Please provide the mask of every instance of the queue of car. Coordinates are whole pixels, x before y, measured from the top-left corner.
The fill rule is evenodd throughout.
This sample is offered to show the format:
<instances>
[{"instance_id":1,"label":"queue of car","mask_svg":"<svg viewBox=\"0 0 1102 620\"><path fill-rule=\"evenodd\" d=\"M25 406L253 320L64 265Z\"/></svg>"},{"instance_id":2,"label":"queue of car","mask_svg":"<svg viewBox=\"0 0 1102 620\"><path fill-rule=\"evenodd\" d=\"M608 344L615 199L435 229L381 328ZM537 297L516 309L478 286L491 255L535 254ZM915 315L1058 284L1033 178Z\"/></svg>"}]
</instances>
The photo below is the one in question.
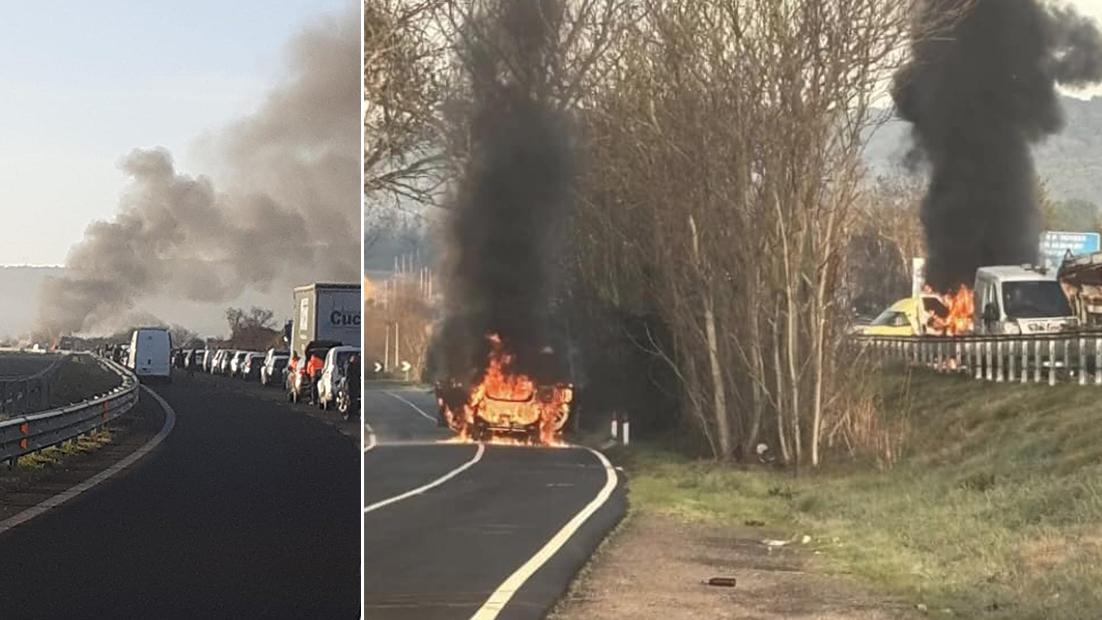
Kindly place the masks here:
<instances>
[{"instance_id":1,"label":"queue of car","mask_svg":"<svg viewBox=\"0 0 1102 620\"><path fill-rule=\"evenodd\" d=\"M311 400L314 405L323 410L336 409L345 419L359 412L359 364L349 365L359 354L361 348L328 341L313 341L306 347L306 361L315 355L324 362L320 369L316 389L311 385L305 360L299 363L291 370L290 355L287 350L271 348L264 352L228 349L176 349L171 356L175 367L193 372L198 371L246 381L255 381L266 387L283 387L289 401L296 403ZM350 368L354 368L355 377L347 377Z\"/></svg>"}]
</instances>

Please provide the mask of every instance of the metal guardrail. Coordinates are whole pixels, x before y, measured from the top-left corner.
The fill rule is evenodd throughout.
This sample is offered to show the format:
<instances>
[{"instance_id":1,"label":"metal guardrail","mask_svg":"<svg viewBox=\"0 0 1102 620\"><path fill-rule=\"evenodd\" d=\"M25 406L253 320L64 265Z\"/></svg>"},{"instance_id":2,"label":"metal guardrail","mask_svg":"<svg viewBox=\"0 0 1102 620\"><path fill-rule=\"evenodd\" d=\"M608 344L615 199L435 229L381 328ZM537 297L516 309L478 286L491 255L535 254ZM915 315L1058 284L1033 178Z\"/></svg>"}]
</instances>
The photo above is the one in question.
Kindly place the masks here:
<instances>
[{"instance_id":1,"label":"metal guardrail","mask_svg":"<svg viewBox=\"0 0 1102 620\"><path fill-rule=\"evenodd\" d=\"M0 377L0 420L11 415L44 410L50 402L50 389L56 373L60 366L66 359L67 354L61 354L56 357L53 362L43 369L32 374L14 377Z\"/></svg>"},{"instance_id":2,"label":"metal guardrail","mask_svg":"<svg viewBox=\"0 0 1102 620\"><path fill-rule=\"evenodd\" d=\"M881 359L898 359L944 372L955 372L968 374L976 379L997 382L1044 383L1051 385L1062 383L1102 386L1102 332L1091 331L1029 336L1019 335L936 337L898 337L858 336L857 341L865 345L870 354Z\"/></svg>"},{"instance_id":3,"label":"metal guardrail","mask_svg":"<svg viewBox=\"0 0 1102 620\"><path fill-rule=\"evenodd\" d=\"M105 368L119 375L122 379L122 384L106 393L72 405L30 414L0 422L0 461L8 461L11 466L21 456L62 443L98 428L129 410L138 401L138 382L135 376L123 367L113 362L97 357L97 361Z\"/></svg>"}]
</instances>

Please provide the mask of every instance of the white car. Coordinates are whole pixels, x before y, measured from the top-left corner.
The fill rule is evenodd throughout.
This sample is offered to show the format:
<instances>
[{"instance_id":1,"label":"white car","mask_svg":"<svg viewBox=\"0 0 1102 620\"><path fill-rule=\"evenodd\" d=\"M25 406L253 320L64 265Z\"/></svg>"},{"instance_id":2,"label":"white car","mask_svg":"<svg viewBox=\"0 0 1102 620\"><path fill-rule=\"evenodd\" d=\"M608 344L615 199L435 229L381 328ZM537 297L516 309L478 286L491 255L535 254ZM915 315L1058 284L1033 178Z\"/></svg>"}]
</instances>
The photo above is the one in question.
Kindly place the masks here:
<instances>
[{"instance_id":1,"label":"white car","mask_svg":"<svg viewBox=\"0 0 1102 620\"><path fill-rule=\"evenodd\" d=\"M260 375L261 368L263 364L264 354L257 352L250 352L245 355L243 361L239 362L239 368L238 377L247 380L258 380Z\"/></svg>"},{"instance_id":2,"label":"white car","mask_svg":"<svg viewBox=\"0 0 1102 620\"><path fill-rule=\"evenodd\" d=\"M260 370L260 383L266 386L283 384L284 372L288 364L289 356L276 354L269 357Z\"/></svg>"},{"instance_id":3,"label":"white car","mask_svg":"<svg viewBox=\"0 0 1102 620\"><path fill-rule=\"evenodd\" d=\"M318 384L318 407L324 410L328 409L330 404L336 401L337 394L336 389L347 362L352 355L360 355L360 347L354 346L339 346L332 348L328 351Z\"/></svg>"},{"instance_id":4,"label":"white car","mask_svg":"<svg viewBox=\"0 0 1102 620\"><path fill-rule=\"evenodd\" d=\"M233 377L237 377L243 369L243 364L249 352L241 350L238 350L233 352L232 356L229 361L228 368L228 376Z\"/></svg>"}]
</instances>

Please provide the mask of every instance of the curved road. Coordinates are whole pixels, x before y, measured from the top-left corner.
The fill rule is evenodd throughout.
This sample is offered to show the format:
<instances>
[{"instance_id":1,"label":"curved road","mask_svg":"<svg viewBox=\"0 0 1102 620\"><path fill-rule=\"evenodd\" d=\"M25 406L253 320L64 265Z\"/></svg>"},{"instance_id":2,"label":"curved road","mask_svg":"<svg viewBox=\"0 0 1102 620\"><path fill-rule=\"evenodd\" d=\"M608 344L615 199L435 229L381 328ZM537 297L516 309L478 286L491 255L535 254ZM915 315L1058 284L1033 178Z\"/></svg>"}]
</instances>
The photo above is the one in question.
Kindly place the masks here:
<instances>
[{"instance_id":1,"label":"curved road","mask_svg":"<svg viewBox=\"0 0 1102 620\"><path fill-rule=\"evenodd\" d=\"M599 455L581 448L534 448L509 446L443 443L451 434L435 425L433 396L422 389L367 389L363 397L369 434L364 459L365 493L364 535L365 569L365 616L371 620L481 618L521 619L544 617L606 534L622 517L625 506L622 479Z\"/></svg>"},{"instance_id":2,"label":"curved road","mask_svg":"<svg viewBox=\"0 0 1102 620\"><path fill-rule=\"evenodd\" d=\"M173 385L153 386L177 413L175 429L153 453L120 474L59 507L0 535L0 618L354 618L359 617L359 526L353 506L357 506L359 453L355 440L281 402L276 394L226 379L198 376L189 381L180 376ZM144 394L138 405L145 415L161 415L156 400Z\"/></svg>"}]
</instances>

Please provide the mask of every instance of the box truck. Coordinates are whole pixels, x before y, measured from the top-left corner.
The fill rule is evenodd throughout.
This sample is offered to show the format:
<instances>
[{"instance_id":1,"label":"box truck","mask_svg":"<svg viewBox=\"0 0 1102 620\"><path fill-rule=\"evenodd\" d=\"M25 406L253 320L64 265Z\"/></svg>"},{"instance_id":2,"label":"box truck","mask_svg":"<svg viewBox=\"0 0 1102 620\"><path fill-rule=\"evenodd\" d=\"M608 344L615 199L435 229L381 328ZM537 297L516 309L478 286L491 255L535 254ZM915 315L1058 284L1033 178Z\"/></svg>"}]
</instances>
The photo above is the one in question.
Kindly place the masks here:
<instances>
[{"instance_id":1,"label":"box truck","mask_svg":"<svg viewBox=\"0 0 1102 620\"><path fill-rule=\"evenodd\" d=\"M302 358L308 344L315 341L328 341L340 345L359 345L361 340L361 288L359 284L314 283L294 289L294 308L290 341L290 351Z\"/></svg>"}]
</instances>

